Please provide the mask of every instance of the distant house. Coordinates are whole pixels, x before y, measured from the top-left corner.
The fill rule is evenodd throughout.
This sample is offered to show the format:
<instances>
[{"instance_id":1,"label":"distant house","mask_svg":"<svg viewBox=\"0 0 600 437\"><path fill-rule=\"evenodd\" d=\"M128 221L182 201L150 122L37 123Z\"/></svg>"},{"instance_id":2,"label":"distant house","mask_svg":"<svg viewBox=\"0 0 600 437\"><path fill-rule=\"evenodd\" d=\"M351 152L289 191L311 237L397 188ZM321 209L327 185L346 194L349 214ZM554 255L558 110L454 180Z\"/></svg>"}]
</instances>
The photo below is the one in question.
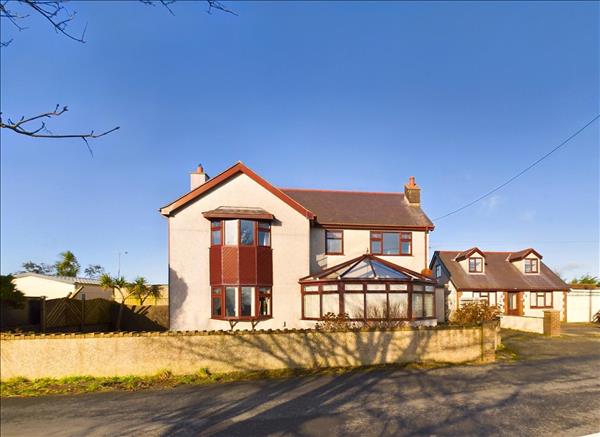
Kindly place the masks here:
<instances>
[{"instance_id":1,"label":"distant house","mask_svg":"<svg viewBox=\"0 0 600 437\"><path fill-rule=\"evenodd\" d=\"M450 314L466 302L477 300L485 300L491 305L498 305L505 315L543 317L543 310L552 309L561 311L561 320L565 320L566 314L565 308L566 296L569 286L542 262L542 256L532 248L514 252L488 252L475 247L465 251L436 251L429 265L438 283L445 285L447 292L447 309Z\"/></svg>"},{"instance_id":2,"label":"distant house","mask_svg":"<svg viewBox=\"0 0 600 437\"><path fill-rule=\"evenodd\" d=\"M109 300L113 300L112 290L103 289L100 285L99 280L87 278L56 276L33 273L24 273L15 275L14 283L16 284L17 289L24 293L26 297L39 297L44 296L48 299L63 298L80 299L92 299L101 298Z\"/></svg>"},{"instance_id":3,"label":"distant house","mask_svg":"<svg viewBox=\"0 0 600 437\"><path fill-rule=\"evenodd\" d=\"M190 191L161 209L161 214L167 218L169 246L169 300L171 329L181 330L249 328L259 322L261 328L309 328L328 314L347 314L354 320L402 320L415 325L435 325L438 319L435 307L443 307L443 289L435 293L436 282L428 274L428 239L434 226L420 206L420 189L412 177L407 184L397 183L404 192L367 192L278 188L239 162L213 178L208 177L201 166L192 174Z\"/></svg>"}]
</instances>

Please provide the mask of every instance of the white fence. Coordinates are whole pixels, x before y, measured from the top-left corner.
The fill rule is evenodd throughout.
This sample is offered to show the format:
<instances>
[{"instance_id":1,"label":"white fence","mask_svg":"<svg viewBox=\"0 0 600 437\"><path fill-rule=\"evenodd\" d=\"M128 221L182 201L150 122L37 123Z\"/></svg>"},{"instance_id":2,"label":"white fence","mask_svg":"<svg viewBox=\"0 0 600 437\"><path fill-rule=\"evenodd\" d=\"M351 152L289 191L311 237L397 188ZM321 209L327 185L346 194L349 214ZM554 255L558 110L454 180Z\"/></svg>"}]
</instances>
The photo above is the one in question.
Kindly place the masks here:
<instances>
[{"instance_id":1,"label":"white fence","mask_svg":"<svg viewBox=\"0 0 600 437\"><path fill-rule=\"evenodd\" d=\"M518 330L523 331L544 334L544 318L542 317L511 316L507 315L503 315L501 318L501 328Z\"/></svg>"},{"instance_id":2,"label":"white fence","mask_svg":"<svg viewBox=\"0 0 600 437\"><path fill-rule=\"evenodd\" d=\"M573 289L567 293L567 310L566 321L571 323L576 322L591 322L595 313L600 311L600 289L591 290L579 289Z\"/></svg>"}]
</instances>

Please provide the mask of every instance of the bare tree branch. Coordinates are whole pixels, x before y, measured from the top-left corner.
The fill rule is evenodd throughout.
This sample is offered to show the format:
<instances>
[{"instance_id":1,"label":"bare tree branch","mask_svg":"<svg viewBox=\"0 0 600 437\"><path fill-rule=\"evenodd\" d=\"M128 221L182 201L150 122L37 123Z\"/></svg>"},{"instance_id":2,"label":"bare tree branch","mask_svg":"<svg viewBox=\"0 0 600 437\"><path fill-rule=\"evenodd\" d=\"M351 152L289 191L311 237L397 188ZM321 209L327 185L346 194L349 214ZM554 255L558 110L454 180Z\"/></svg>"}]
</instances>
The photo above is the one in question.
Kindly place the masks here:
<instances>
[{"instance_id":1,"label":"bare tree branch","mask_svg":"<svg viewBox=\"0 0 600 437\"><path fill-rule=\"evenodd\" d=\"M88 139L98 138L106 135L119 129L119 126L113 128L96 134L94 130L88 133L78 134L54 134L47 129L45 121L41 121L39 125L31 128L29 124L37 120L57 117L68 111L68 107L57 105L53 111L43 113L28 118L22 117L15 122L9 118L6 122L2 119L2 115L0 112L0 128L12 130L15 133L31 137L40 138L78 138L83 140L86 144L91 154L93 155L92 151L88 143Z\"/></svg>"}]
</instances>

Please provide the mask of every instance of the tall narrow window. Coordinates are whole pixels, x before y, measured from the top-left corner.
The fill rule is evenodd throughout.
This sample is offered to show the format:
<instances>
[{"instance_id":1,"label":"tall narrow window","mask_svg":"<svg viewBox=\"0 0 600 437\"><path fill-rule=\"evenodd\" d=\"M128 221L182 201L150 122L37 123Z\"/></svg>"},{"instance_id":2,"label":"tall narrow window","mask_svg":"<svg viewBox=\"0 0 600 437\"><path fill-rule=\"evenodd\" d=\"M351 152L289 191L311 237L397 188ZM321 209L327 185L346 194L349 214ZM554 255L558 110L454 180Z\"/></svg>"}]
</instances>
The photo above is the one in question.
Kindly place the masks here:
<instances>
[{"instance_id":1,"label":"tall narrow window","mask_svg":"<svg viewBox=\"0 0 600 437\"><path fill-rule=\"evenodd\" d=\"M435 270L436 278L441 278L442 274L442 269L440 264L437 264Z\"/></svg>"},{"instance_id":2,"label":"tall narrow window","mask_svg":"<svg viewBox=\"0 0 600 437\"><path fill-rule=\"evenodd\" d=\"M472 257L468 259L469 267L469 272L472 273L482 273L483 271L483 258L479 257Z\"/></svg>"},{"instance_id":3,"label":"tall narrow window","mask_svg":"<svg viewBox=\"0 0 600 437\"><path fill-rule=\"evenodd\" d=\"M525 273L538 273L538 260L536 259L525 259L524 261L524 265Z\"/></svg>"},{"instance_id":4,"label":"tall narrow window","mask_svg":"<svg viewBox=\"0 0 600 437\"><path fill-rule=\"evenodd\" d=\"M400 246L402 255L411 255L412 253L412 232L401 232L400 235L401 244Z\"/></svg>"},{"instance_id":5,"label":"tall narrow window","mask_svg":"<svg viewBox=\"0 0 600 437\"><path fill-rule=\"evenodd\" d=\"M267 247L271 245L271 224L268 222L258 222L258 245L261 246L267 246Z\"/></svg>"},{"instance_id":6,"label":"tall narrow window","mask_svg":"<svg viewBox=\"0 0 600 437\"><path fill-rule=\"evenodd\" d=\"M343 231L334 230L334 231L326 230L326 254L333 255L339 254L343 254Z\"/></svg>"},{"instance_id":7,"label":"tall narrow window","mask_svg":"<svg viewBox=\"0 0 600 437\"><path fill-rule=\"evenodd\" d=\"M240 220L240 245L254 245L255 231L254 230L255 222L250 220Z\"/></svg>"},{"instance_id":8,"label":"tall narrow window","mask_svg":"<svg viewBox=\"0 0 600 437\"><path fill-rule=\"evenodd\" d=\"M238 245L238 228L239 224L238 220L225 220L225 245Z\"/></svg>"},{"instance_id":9,"label":"tall narrow window","mask_svg":"<svg viewBox=\"0 0 600 437\"><path fill-rule=\"evenodd\" d=\"M213 288L212 291L212 316L215 317L221 317L222 315L222 299L221 288Z\"/></svg>"},{"instance_id":10,"label":"tall narrow window","mask_svg":"<svg viewBox=\"0 0 600 437\"><path fill-rule=\"evenodd\" d=\"M266 316L268 317L272 315L271 311L272 297L271 288L261 287L259 290L259 316Z\"/></svg>"},{"instance_id":11,"label":"tall narrow window","mask_svg":"<svg viewBox=\"0 0 600 437\"><path fill-rule=\"evenodd\" d=\"M253 315L254 297L254 287L241 287L241 317L248 317Z\"/></svg>"},{"instance_id":12,"label":"tall narrow window","mask_svg":"<svg viewBox=\"0 0 600 437\"><path fill-rule=\"evenodd\" d=\"M211 245L215 246L217 245L221 245L222 241L222 222L219 220L214 220L212 221L211 222Z\"/></svg>"},{"instance_id":13,"label":"tall narrow window","mask_svg":"<svg viewBox=\"0 0 600 437\"><path fill-rule=\"evenodd\" d=\"M237 287L226 287L225 297L226 303L225 301L226 317L236 317L238 313L237 308Z\"/></svg>"}]
</instances>

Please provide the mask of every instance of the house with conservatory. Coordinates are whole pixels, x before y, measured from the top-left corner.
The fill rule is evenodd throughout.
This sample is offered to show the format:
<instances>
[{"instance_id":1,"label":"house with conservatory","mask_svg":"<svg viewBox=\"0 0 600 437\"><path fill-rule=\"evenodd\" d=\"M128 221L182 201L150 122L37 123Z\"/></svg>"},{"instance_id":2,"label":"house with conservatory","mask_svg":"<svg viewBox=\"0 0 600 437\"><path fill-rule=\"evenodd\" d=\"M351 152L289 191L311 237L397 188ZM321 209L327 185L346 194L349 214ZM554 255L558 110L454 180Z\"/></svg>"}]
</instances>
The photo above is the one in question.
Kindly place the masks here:
<instances>
[{"instance_id":1,"label":"house with conservatory","mask_svg":"<svg viewBox=\"0 0 600 437\"><path fill-rule=\"evenodd\" d=\"M420 190L412 176L401 192L368 192L278 188L264 179L242 163L237 163L211 179L200 165L192 175L190 191L159 210L168 221L170 327L175 330L310 328L327 314L347 314L353 320L401 320L414 325L433 325L444 318L444 289L439 288L428 267L428 238L434 226L420 206Z\"/></svg>"},{"instance_id":2,"label":"house with conservatory","mask_svg":"<svg viewBox=\"0 0 600 437\"><path fill-rule=\"evenodd\" d=\"M560 320L566 320L568 285L542 262L542 255L532 248L511 252L500 252L484 251L475 247L464 251L436 251L433 255L430 266L436 280L447 289L446 310L448 316L466 302L482 300L499 307L502 314L509 316L543 317L543 310L560 310Z\"/></svg>"}]
</instances>

